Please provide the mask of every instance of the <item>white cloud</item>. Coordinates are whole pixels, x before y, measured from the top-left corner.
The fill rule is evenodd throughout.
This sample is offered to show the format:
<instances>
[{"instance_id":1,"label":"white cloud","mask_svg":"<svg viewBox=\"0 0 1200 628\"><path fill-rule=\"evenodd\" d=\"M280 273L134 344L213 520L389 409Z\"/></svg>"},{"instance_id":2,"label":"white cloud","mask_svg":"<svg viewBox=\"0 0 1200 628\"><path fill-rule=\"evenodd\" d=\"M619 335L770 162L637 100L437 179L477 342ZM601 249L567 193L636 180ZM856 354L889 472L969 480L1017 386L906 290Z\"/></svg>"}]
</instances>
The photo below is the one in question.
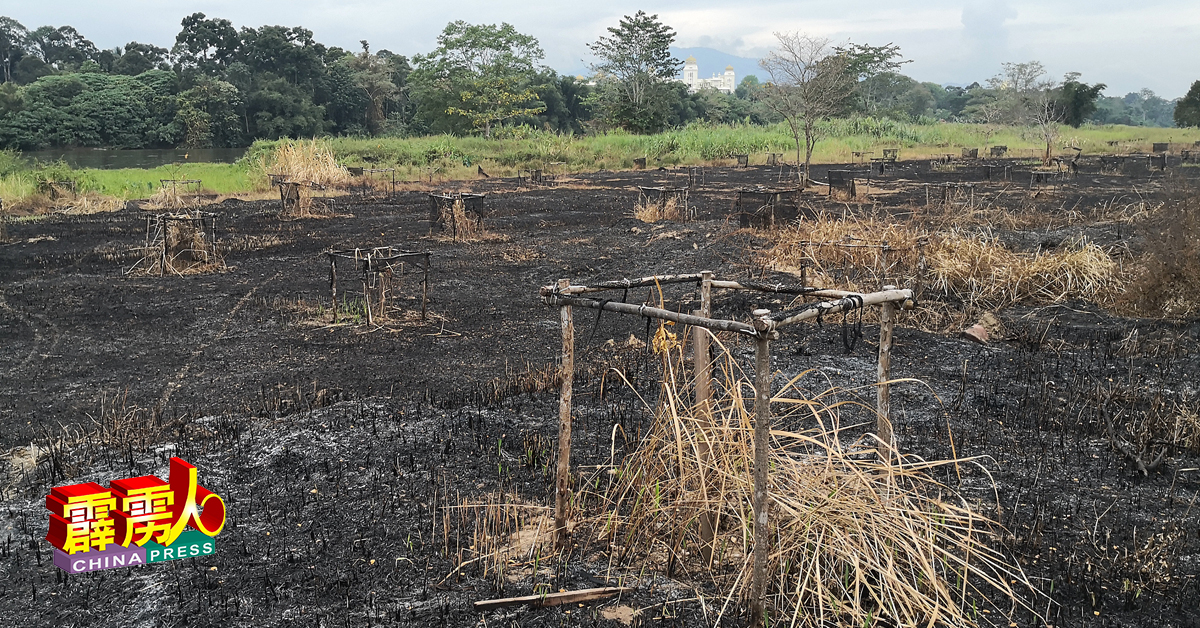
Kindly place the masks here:
<instances>
[{"instance_id":1,"label":"white cloud","mask_svg":"<svg viewBox=\"0 0 1200 628\"><path fill-rule=\"evenodd\" d=\"M904 70L919 80L964 83L993 76L1003 61L1041 60L1056 77L1067 71L1082 71L1085 80L1108 83L1110 95L1148 87L1167 97L1181 96L1200 74L1193 61L1200 56L1200 4L1192 0L1166 0L1131 4L1126 0L948 0L879 2L875 0L745 0L741 2L694 0L685 4L660 2L555 3L467 0L450 3L418 3L377 0L265 0L253 2L224 0L180 1L121 0L94 2L33 3L28 0L0 0L0 12L30 26L71 24L103 48L136 40L170 47L183 17L196 11L232 20L236 26L275 24L306 26L323 43L357 50L359 40L368 39L374 48L410 55L430 50L445 23L458 19L476 23L508 22L541 40L551 67L574 72L590 57L586 46L622 17L641 8L658 15L678 32L678 46L706 46L744 57L761 57L774 43L773 31L799 30L843 41L898 44L911 63Z\"/></svg>"}]
</instances>

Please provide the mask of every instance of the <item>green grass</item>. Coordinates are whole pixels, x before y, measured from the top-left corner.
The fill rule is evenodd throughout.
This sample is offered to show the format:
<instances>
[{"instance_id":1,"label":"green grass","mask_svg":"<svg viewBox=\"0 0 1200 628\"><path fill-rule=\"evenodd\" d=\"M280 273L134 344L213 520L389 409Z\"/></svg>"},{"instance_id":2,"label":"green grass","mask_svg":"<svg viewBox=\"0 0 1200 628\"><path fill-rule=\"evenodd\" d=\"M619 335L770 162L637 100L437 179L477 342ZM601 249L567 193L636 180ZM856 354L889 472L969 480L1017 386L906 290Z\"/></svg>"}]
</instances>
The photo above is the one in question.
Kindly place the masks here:
<instances>
[{"instance_id":1,"label":"green grass","mask_svg":"<svg viewBox=\"0 0 1200 628\"><path fill-rule=\"evenodd\" d=\"M498 138L435 136L415 138L332 138L327 140L342 165L396 168L399 181L472 179L480 166L492 176L513 176L519 169L541 168L558 161L561 172L631 169L635 158L646 157L650 166L716 164L734 154L750 154L752 163L763 164L767 152L782 153L789 161L796 158L794 141L784 124L768 126L694 124L682 129L646 136L617 132L575 138L526 128L504 129ZM1035 128L997 127L957 123L912 124L885 119L860 118L829 121L821 125L825 137L817 144L813 160L818 163L846 163L853 160L853 151L873 151L878 156L884 148L900 148L900 159L917 159L945 153L958 154L963 147L978 148L1000 144L1010 147L1010 156L1031 158L1045 150L1040 132ZM239 194L266 190L268 186L258 161L273 150L277 142L258 141L238 164L183 164L150 169L80 170L69 173L82 190L127 199L148 197L158 188L160 179L201 179L204 191L220 194ZM1070 145L1082 148L1085 154L1149 151L1153 142L1193 143L1200 140L1200 129L1105 126L1061 129L1056 151ZM36 192L36 174L31 171L0 167L0 197L8 201L26 199ZM0 155L0 166L12 163L11 155Z\"/></svg>"},{"instance_id":2,"label":"green grass","mask_svg":"<svg viewBox=\"0 0 1200 628\"><path fill-rule=\"evenodd\" d=\"M265 183L256 182L246 166L239 164L196 163L167 166L150 169L115 169L111 170L89 169L69 170L56 168L55 174L44 177L53 180L69 178L75 181L81 193L93 193L125 199L149 198L161 186L160 179L200 179L203 192L220 194L234 194L250 192L261 188ZM0 198L10 202L26 199L34 195L38 188L39 172L35 170L23 170L0 177Z\"/></svg>"},{"instance_id":3,"label":"green grass","mask_svg":"<svg viewBox=\"0 0 1200 628\"><path fill-rule=\"evenodd\" d=\"M84 186L86 190L127 199L148 197L161 186L160 179L199 179L203 190L211 193L230 194L251 191L259 188L251 177L249 169L241 164L196 163L167 166L150 169L85 170L89 182Z\"/></svg>"},{"instance_id":4,"label":"green grass","mask_svg":"<svg viewBox=\"0 0 1200 628\"><path fill-rule=\"evenodd\" d=\"M633 168L633 158L646 157L651 163L700 165L728 158L734 154L749 154L753 163L763 163L767 152L783 153L786 159L795 160L795 143L785 125L764 126L695 124L681 129L643 137L620 132L580 137L568 137L532 130L521 130L501 138L435 136L418 138L333 138L329 143L343 165L396 167L403 179L412 180L431 174L448 178L471 177L477 165L494 175L513 175L518 168L540 167L558 161L566 171ZM956 123L912 124L883 119L862 118L830 121L821 126L825 137L817 144L813 160L819 163L845 163L853 160L853 151L874 151L878 156L883 148L901 148L901 158L922 158L945 153L959 153L962 148L982 148L998 144L1007 145L1014 156L1039 156L1045 147L1040 133L1036 128L998 127ZM1118 126L1063 128L1055 147L1078 146L1087 154L1149 151L1153 142L1189 143L1200 140L1200 129L1173 129ZM270 149L274 144L261 141L251 149L251 155ZM1108 146L1109 141L1123 142L1117 146Z\"/></svg>"}]
</instances>

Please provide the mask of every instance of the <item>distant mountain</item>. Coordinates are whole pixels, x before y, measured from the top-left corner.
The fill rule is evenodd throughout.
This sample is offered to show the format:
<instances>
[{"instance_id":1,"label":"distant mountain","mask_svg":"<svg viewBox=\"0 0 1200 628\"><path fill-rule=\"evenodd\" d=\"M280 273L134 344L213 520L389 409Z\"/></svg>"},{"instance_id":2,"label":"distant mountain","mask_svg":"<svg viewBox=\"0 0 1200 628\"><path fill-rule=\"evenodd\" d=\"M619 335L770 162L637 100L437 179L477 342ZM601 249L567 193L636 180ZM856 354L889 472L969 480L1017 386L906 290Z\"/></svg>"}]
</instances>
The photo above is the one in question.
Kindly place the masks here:
<instances>
[{"instance_id":1,"label":"distant mountain","mask_svg":"<svg viewBox=\"0 0 1200 628\"><path fill-rule=\"evenodd\" d=\"M740 57L709 48L702 47L684 48L673 48L671 50L672 55L682 60L692 55L697 61L700 78L710 78L713 74L721 75L727 66L733 65L736 80L738 84L748 75L755 75L761 81L765 80L767 74L758 64L758 59Z\"/></svg>"}]
</instances>

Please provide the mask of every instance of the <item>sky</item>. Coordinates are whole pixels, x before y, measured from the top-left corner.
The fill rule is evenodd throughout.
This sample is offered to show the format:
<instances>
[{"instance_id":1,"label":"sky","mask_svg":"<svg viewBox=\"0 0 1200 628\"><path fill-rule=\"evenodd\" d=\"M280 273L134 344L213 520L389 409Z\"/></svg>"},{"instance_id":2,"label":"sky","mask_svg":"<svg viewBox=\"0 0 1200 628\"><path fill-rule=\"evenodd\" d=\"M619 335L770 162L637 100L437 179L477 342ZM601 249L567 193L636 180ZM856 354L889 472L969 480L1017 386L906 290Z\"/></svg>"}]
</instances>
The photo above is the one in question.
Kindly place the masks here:
<instances>
[{"instance_id":1,"label":"sky","mask_svg":"<svg viewBox=\"0 0 1200 628\"><path fill-rule=\"evenodd\" d=\"M401 0L122 0L59 0L55 2L0 0L0 13L29 27L70 24L101 48L120 46L134 40L170 48L183 17L195 12L231 20L237 27L270 24L307 27L320 42L358 51L360 40L367 39L373 48L408 55L432 50L438 33L451 21L460 19L473 23L511 23L521 32L538 37L546 53L545 64L563 73L582 74L591 60L586 44L641 8L677 30L676 47L706 46L737 56L759 58L771 49L777 31L798 31L829 38L836 43L897 44L906 58L913 60L901 70L919 81L964 85L996 75L1002 62L1040 61L1056 79L1068 72L1081 72L1084 83L1104 82L1110 96L1148 88L1167 98L1181 97L1200 75L1200 3L1196 0L1043 0L1039 3L1014 0L812 0L806 1L744 0L638 3L615 0L599 3L458 0L451 2L412 2Z\"/></svg>"}]
</instances>

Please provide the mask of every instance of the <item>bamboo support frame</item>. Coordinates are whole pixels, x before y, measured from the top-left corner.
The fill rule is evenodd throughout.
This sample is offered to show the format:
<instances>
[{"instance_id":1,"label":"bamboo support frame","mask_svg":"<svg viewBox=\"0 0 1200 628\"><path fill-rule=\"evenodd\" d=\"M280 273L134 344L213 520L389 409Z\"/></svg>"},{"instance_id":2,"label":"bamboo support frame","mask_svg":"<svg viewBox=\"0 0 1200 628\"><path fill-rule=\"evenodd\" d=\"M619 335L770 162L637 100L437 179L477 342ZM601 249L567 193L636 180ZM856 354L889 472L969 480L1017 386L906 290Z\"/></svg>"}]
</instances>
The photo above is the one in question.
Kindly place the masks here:
<instances>
[{"instance_id":1,"label":"bamboo support frame","mask_svg":"<svg viewBox=\"0 0 1200 628\"><path fill-rule=\"evenodd\" d=\"M873 306L881 306L880 350L878 368L878 418L876 428L882 455L890 459L895 449L888 387L893 328L898 304L909 310L913 305L913 290L886 286L881 291L867 294L749 281L716 281L708 270L697 274L669 275L605 282L593 286L571 285L567 278L539 289L545 303L559 308L562 331L562 362L560 386L559 441L555 510L556 542L562 548L568 537L567 509L569 500L572 381L574 365L574 329L570 307L576 306L659 319L692 326L697 411L705 422L711 400L711 367L708 351L708 333L722 331L748 335L755 339L754 464L754 538L751 601L754 625L762 626L765 619L766 567L769 556L769 460L771 417L770 410L772 375L770 368L770 342L778 338L780 328L825 316ZM715 288L738 289L833 299L775 313L765 310L754 310L752 323L711 318L711 290ZM699 282L701 307L692 315L653 307L577 295L642 286ZM701 551L706 561L711 561L716 522L700 517Z\"/></svg>"}]
</instances>

